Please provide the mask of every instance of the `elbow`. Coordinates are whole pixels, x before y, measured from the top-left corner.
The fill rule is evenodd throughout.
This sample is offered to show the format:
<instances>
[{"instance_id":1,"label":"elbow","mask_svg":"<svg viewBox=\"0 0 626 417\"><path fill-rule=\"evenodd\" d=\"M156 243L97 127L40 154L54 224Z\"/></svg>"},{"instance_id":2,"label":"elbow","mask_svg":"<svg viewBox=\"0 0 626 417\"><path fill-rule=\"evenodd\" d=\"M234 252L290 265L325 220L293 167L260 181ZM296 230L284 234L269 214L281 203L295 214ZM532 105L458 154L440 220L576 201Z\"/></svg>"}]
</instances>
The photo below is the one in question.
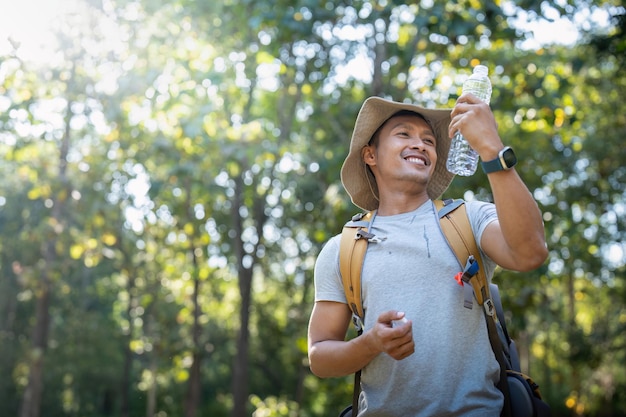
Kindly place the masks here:
<instances>
[{"instance_id":1,"label":"elbow","mask_svg":"<svg viewBox=\"0 0 626 417\"><path fill-rule=\"evenodd\" d=\"M352 371L343 369L343 364L337 364L330 353L329 357L329 352L324 349L321 349L315 345L309 348L308 358L310 371L316 376L320 378L330 378L348 375Z\"/></svg>"},{"instance_id":2,"label":"elbow","mask_svg":"<svg viewBox=\"0 0 626 417\"><path fill-rule=\"evenodd\" d=\"M318 377L322 378L324 377L320 370L315 357L314 352L311 351L313 350L309 350L308 359L309 364L309 368L314 375Z\"/></svg>"},{"instance_id":3,"label":"elbow","mask_svg":"<svg viewBox=\"0 0 626 417\"><path fill-rule=\"evenodd\" d=\"M545 262L548 257L549 253L547 245L545 239L542 239L540 243L536 245L534 254L533 258L533 262L532 269L536 269L540 267Z\"/></svg>"},{"instance_id":4,"label":"elbow","mask_svg":"<svg viewBox=\"0 0 626 417\"><path fill-rule=\"evenodd\" d=\"M520 263L521 267L519 272L528 272L536 269L540 267L546 260L548 256L548 250L545 242L541 242L543 243L534 246L533 251L530 252L524 257L524 261Z\"/></svg>"},{"instance_id":5,"label":"elbow","mask_svg":"<svg viewBox=\"0 0 626 417\"><path fill-rule=\"evenodd\" d=\"M322 378L324 377L322 372L318 363L317 350L314 344L309 344L308 353L308 359L309 367L312 373L316 376Z\"/></svg>"},{"instance_id":6,"label":"elbow","mask_svg":"<svg viewBox=\"0 0 626 417\"><path fill-rule=\"evenodd\" d=\"M309 367L312 373L316 376L320 378L327 378L331 376L326 372L325 368L321 365L321 360L318 356L315 347L311 347L309 350L308 357L309 363Z\"/></svg>"},{"instance_id":7,"label":"elbow","mask_svg":"<svg viewBox=\"0 0 626 417\"><path fill-rule=\"evenodd\" d=\"M312 374L319 378L327 378L330 376L328 375L327 375L319 368L312 363L310 363L309 369L311 370Z\"/></svg>"}]
</instances>

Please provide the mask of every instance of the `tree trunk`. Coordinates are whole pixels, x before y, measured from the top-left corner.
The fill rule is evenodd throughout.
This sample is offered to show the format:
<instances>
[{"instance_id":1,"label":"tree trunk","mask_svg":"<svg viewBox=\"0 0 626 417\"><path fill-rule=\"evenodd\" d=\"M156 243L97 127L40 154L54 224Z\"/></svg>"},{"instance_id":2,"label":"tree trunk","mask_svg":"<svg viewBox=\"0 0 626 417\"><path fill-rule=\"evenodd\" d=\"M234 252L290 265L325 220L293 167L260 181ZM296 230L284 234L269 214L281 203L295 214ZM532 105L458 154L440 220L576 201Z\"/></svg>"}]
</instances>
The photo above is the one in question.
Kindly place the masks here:
<instances>
[{"instance_id":1,"label":"tree trunk","mask_svg":"<svg viewBox=\"0 0 626 417\"><path fill-rule=\"evenodd\" d=\"M55 226L50 232L50 237L43 245L42 249L44 264L42 269L40 285L36 290L36 309L35 326L33 330L29 373L28 382L22 398L20 417L39 417L44 384L43 382L44 360L47 349L50 318L50 306L53 286L49 271L54 271L57 264L58 258L56 251L57 236L62 233L65 222L65 214L63 198L54 198L50 219ZM63 189L58 190L60 194L69 194L70 190L67 179L67 158L69 151L71 135L72 101L68 99L64 120L64 133L59 147L58 170L58 179ZM73 80L75 66L72 65L70 77L68 83L68 91L71 91L70 84Z\"/></svg>"},{"instance_id":2,"label":"tree trunk","mask_svg":"<svg viewBox=\"0 0 626 417\"><path fill-rule=\"evenodd\" d=\"M158 356L154 349L150 357L150 370L151 378L150 385L147 391L146 417L154 417L156 414L157 383L157 377L156 377L158 369L157 368Z\"/></svg>"},{"instance_id":3,"label":"tree trunk","mask_svg":"<svg viewBox=\"0 0 626 417\"><path fill-rule=\"evenodd\" d=\"M246 414L246 409L249 386L248 368L249 364L248 349L249 351L249 321L251 302L252 265L244 266L244 243L242 239L243 225L243 221L240 213L240 209L243 203L243 179L239 176L235 178L235 193L232 208L233 227L235 231L234 246L238 268L238 281L241 300L239 315L239 320L240 326L237 338L237 350L233 366L232 392L234 404L231 417L248 417Z\"/></svg>"},{"instance_id":4,"label":"tree trunk","mask_svg":"<svg viewBox=\"0 0 626 417\"><path fill-rule=\"evenodd\" d=\"M126 342L124 346L124 363L122 376L121 389L120 417L129 417L129 404L130 382L130 369L132 365L132 353L130 349L130 341L131 337L130 335L124 339Z\"/></svg>"},{"instance_id":5,"label":"tree trunk","mask_svg":"<svg viewBox=\"0 0 626 417\"><path fill-rule=\"evenodd\" d=\"M199 321L200 315L200 308L198 298L200 287L200 281L197 272L197 258L193 255L195 269L194 290L193 294L194 316L192 335L193 341L193 350L192 363L189 376L187 391L185 399L184 412L185 417L195 417L200 403L201 379L202 348L200 341L200 336L201 330Z\"/></svg>"},{"instance_id":6,"label":"tree trunk","mask_svg":"<svg viewBox=\"0 0 626 417\"><path fill-rule=\"evenodd\" d=\"M192 359L192 364L189 373L189 378L185 402L185 417L192 417L196 416L200 401L200 390L201 384L200 377L201 363L202 361L200 352L194 351Z\"/></svg>"},{"instance_id":7,"label":"tree trunk","mask_svg":"<svg viewBox=\"0 0 626 417\"><path fill-rule=\"evenodd\" d=\"M192 360L184 406L184 413L185 417L195 417L201 401L201 367L203 359L203 349L201 339L201 327L200 323L201 309L199 302L199 296L201 288L201 282L199 274L199 264L196 248L197 229L195 227L189 238L192 243L189 248L189 254L192 260L194 285L192 297L193 309L192 340ZM192 186L190 182L191 178L187 177L185 185L186 191L185 208L189 222L194 218L194 211L192 205Z\"/></svg>"},{"instance_id":8,"label":"tree trunk","mask_svg":"<svg viewBox=\"0 0 626 417\"><path fill-rule=\"evenodd\" d=\"M16 258L10 256L2 256L0 263L0 274L3 278L0 282L0 306L3 306L0 316L0 357L2 357L2 361L0 361L0 375L11 375L19 352L12 342L16 334L17 300L18 286L18 278L23 272L19 262L10 260ZM0 381L0 395L4 392L5 398L19 398L16 393L17 388L12 379L4 377ZM17 415L17 406L11 401L11 408L3 408L6 410L15 410L10 414Z\"/></svg>"},{"instance_id":9,"label":"tree trunk","mask_svg":"<svg viewBox=\"0 0 626 417\"><path fill-rule=\"evenodd\" d=\"M44 359L48 344L48 338L50 318L50 309L52 286L48 270L54 263L56 259L55 244L56 240L54 239L45 244L44 255L44 270L42 271L40 284L36 291L36 307L35 324L31 338L32 344L30 355L30 365L28 382L22 398L20 417L39 417L40 413L41 399L43 391L43 381ZM53 214L53 218L57 218Z\"/></svg>"},{"instance_id":10,"label":"tree trunk","mask_svg":"<svg viewBox=\"0 0 626 417\"><path fill-rule=\"evenodd\" d=\"M130 381L131 376L130 375L133 362L133 355L130 347L130 343L132 339L132 319L131 315L133 303L134 275L135 273L133 269L128 270L129 275L126 290L129 297L128 304L126 310L126 316L129 323L129 328L128 333L124 339L125 342L123 350L124 354L124 362L122 374L121 389L120 416L123 417L129 417L130 411L129 399L131 382ZM128 265L130 265L131 260L127 259Z\"/></svg>"},{"instance_id":11,"label":"tree trunk","mask_svg":"<svg viewBox=\"0 0 626 417\"><path fill-rule=\"evenodd\" d=\"M232 417L248 417L246 413L246 409L249 386L248 368L249 366L249 324L251 301L251 293L252 269L241 269L239 275L239 284L241 299L240 314L239 312L240 326L239 333L237 339L237 351L235 361L233 368L233 384L232 389L234 404Z\"/></svg>"},{"instance_id":12,"label":"tree trunk","mask_svg":"<svg viewBox=\"0 0 626 417\"><path fill-rule=\"evenodd\" d=\"M569 333L576 334L578 330L578 326L576 322L575 278L571 273L567 277L567 285L569 305L568 306L568 313ZM571 378L573 389L579 396L582 391L582 386L580 374L580 371L577 366L572 366L572 371ZM581 417L583 416L582 408L577 405L573 409L574 416ZM575 398L578 404L579 398Z\"/></svg>"},{"instance_id":13,"label":"tree trunk","mask_svg":"<svg viewBox=\"0 0 626 417\"><path fill-rule=\"evenodd\" d=\"M40 413L41 399L43 391L43 381L44 357L47 349L49 321L49 310L51 294L49 279L45 271L42 277L41 287L38 295L36 299L36 322L32 337L33 342L31 350L28 382L22 398L20 417L39 417Z\"/></svg>"}]
</instances>

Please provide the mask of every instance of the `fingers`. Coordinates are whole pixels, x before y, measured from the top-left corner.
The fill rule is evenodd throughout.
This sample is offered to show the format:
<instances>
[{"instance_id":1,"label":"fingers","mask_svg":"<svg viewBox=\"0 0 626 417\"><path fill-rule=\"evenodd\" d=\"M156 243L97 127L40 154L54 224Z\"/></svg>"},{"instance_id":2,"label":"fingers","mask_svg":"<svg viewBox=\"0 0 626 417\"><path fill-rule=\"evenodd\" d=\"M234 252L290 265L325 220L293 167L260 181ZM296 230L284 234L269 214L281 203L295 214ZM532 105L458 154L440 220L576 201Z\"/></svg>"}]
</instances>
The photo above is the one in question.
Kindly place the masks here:
<instances>
[{"instance_id":1,"label":"fingers","mask_svg":"<svg viewBox=\"0 0 626 417\"><path fill-rule=\"evenodd\" d=\"M483 102L478 97L471 93L465 93L458 97L456 104L461 104L465 103L470 104L478 104Z\"/></svg>"},{"instance_id":2,"label":"fingers","mask_svg":"<svg viewBox=\"0 0 626 417\"><path fill-rule=\"evenodd\" d=\"M380 344L381 350L396 360L400 360L414 353L415 347L412 331L412 322L406 319L405 313L391 310L383 313L378 318L378 322L375 328L375 332Z\"/></svg>"},{"instance_id":3,"label":"fingers","mask_svg":"<svg viewBox=\"0 0 626 417\"><path fill-rule=\"evenodd\" d=\"M389 310L389 311L384 312L379 315L378 320L379 323L387 324L391 326L392 322L393 321L397 321L402 319L405 317L405 313L403 312L393 310Z\"/></svg>"},{"instance_id":4,"label":"fingers","mask_svg":"<svg viewBox=\"0 0 626 417\"><path fill-rule=\"evenodd\" d=\"M457 132L461 132L465 137L473 148L480 153L481 148L489 149L498 145L501 141L497 132L497 127L494 116L489 105L481 101L471 94L463 94L458 100L451 113L451 120L448 130L448 137L453 138Z\"/></svg>"},{"instance_id":5,"label":"fingers","mask_svg":"<svg viewBox=\"0 0 626 417\"><path fill-rule=\"evenodd\" d=\"M395 331L401 331L400 335L390 340L387 347L386 352L388 355L397 360L403 359L414 353L415 349L415 345L412 332L412 323L409 321L406 323L393 329Z\"/></svg>"}]
</instances>

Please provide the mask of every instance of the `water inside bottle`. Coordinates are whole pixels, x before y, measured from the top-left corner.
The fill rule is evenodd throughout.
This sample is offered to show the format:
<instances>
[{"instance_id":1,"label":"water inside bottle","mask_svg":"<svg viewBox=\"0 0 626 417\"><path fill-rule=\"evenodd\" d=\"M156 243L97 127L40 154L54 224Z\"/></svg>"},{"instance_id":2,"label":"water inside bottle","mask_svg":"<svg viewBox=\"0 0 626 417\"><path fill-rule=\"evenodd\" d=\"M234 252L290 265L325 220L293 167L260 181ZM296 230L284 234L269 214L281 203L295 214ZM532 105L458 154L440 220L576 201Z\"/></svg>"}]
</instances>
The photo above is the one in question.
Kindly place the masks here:
<instances>
[{"instance_id":1,"label":"water inside bottle","mask_svg":"<svg viewBox=\"0 0 626 417\"><path fill-rule=\"evenodd\" d=\"M469 79L464 83L463 92L468 92L473 94L486 103L489 104L491 95L491 86L480 80Z\"/></svg>"},{"instance_id":2,"label":"water inside bottle","mask_svg":"<svg viewBox=\"0 0 626 417\"><path fill-rule=\"evenodd\" d=\"M451 147L449 153L449 158L447 159L446 166L449 172L462 176L470 176L474 174L476 170L479 156L477 152L470 147L468 142L467 142L458 131L451 142Z\"/></svg>"}]
</instances>

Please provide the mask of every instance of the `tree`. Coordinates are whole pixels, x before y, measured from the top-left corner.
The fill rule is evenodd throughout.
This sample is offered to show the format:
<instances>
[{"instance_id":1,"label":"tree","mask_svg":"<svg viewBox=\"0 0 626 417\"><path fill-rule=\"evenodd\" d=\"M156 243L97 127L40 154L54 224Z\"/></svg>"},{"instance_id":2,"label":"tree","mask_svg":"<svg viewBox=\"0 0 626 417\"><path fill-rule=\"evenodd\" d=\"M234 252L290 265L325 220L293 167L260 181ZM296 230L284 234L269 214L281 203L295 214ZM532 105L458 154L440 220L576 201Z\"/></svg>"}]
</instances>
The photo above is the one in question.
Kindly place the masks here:
<instances>
[{"instance_id":1,"label":"tree","mask_svg":"<svg viewBox=\"0 0 626 417\"><path fill-rule=\"evenodd\" d=\"M530 33L509 26L520 10L494 2L480 3L322 2L170 2L121 0L87 7L72 24L59 23L68 46L42 69L20 59L20 48L0 60L0 151L5 161L0 187L0 287L0 368L15 379L0 382L0 414L18 415L19 397L37 387L35 373L28 388L28 370L39 365L26 355L35 346L28 336L36 320L37 289L44 271L50 278L49 330L41 375L41 406L50 417L72 414L102 415L247 415L251 414L321 416L350 402L350 379L320 380L309 374L306 359L306 325L313 298L313 265L320 248L355 212L338 180L359 106L369 94L416 101L429 106L452 106L474 64L488 64L494 86L492 103L503 139L520 154L519 170L542 207L552 257L540 270L522 275L500 270L497 275L511 321L509 327L522 351L525 369L539 381L542 391L559 415L620 413L626 376L616 364L624 361L623 209L624 199L621 134L624 129L621 6L608 2L588 2L591 11L602 6L617 16L613 29L570 48L554 45L531 51L520 47ZM520 3L532 20L573 15L581 8L572 1L554 5L531 1ZM455 181L446 196L490 199L487 181L481 174ZM51 248L45 269L41 248Z\"/></svg>"}]
</instances>

